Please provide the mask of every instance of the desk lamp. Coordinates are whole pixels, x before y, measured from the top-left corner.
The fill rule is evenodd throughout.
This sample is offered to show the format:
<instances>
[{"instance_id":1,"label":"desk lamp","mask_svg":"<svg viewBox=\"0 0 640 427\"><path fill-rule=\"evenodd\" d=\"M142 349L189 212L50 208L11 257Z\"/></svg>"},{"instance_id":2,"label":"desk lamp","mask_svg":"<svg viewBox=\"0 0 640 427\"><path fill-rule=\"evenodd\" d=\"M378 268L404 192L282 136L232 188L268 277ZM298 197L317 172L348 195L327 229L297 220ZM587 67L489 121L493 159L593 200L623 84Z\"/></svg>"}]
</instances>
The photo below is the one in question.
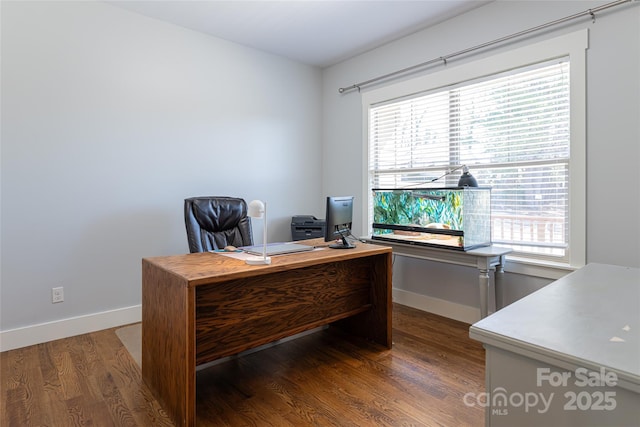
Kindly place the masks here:
<instances>
[{"instance_id":1,"label":"desk lamp","mask_svg":"<svg viewBox=\"0 0 640 427\"><path fill-rule=\"evenodd\" d=\"M473 187L478 187L478 184L476 179L469 173L469 169L466 165L462 165L462 168L463 172L459 179L458 186L459 187L466 187L464 186Z\"/></svg>"},{"instance_id":2,"label":"desk lamp","mask_svg":"<svg viewBox=\"0 0 640 427\"><path fill-rule=\"evenodd\" d=\"M264 218L263 237L263 255L250 257L246 259L246 263L252 265L266 265L271 264L271 258L267 256L266 252L267 240L267 226L266 207L266 203L259 200L254 200L249 203L247 215L252 218Z\"/></svg>"},{"instance_id":3,"label":"desk lamp","mask_svg":"<svg viewBox=\"0 0 640 427\"><path fill-rule=\"evenodd\" d=\"M429 184L439 180L444 177L452 174L456 171L462 169L463 171L459 179L458 183L458 187L478 187L477 179L470 174L469 169L466 165L461 165L452 169L447 171L442 175L429 181Z\"/></svg>"}]
</instances>

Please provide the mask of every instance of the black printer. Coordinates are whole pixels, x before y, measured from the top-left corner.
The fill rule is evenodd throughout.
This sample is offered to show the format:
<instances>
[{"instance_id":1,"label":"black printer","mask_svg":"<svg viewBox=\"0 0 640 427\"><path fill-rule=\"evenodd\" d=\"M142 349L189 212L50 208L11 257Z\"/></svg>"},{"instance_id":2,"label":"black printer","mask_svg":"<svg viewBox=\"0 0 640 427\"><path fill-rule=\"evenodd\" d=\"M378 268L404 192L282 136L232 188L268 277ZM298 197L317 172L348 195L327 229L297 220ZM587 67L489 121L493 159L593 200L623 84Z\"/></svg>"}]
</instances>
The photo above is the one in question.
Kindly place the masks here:
<instances>
[{"instance_id":1,"label":"black printer","mask_svg":"<svg viewBox=\"0 0 640 427\"><path fill-rule=\"evenodd\" d=\"M323 238L325 233L326 225L326 221L323 219L318 219L314 216L308 215L296 215L292 217L291 227L292 241L317 238Z\"/></svg>"}]
</instances>

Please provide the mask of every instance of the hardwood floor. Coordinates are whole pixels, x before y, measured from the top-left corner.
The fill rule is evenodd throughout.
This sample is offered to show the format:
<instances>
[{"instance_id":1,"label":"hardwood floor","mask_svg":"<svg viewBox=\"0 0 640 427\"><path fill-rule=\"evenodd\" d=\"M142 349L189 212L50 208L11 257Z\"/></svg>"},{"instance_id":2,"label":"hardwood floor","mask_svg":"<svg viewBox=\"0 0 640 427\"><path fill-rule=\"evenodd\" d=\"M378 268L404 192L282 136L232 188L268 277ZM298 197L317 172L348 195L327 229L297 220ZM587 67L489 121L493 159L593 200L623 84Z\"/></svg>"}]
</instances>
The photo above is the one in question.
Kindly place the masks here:
<instances>
[{"instance_id":1,"label":"hardwood floor","mask_svg":"<svg viewBox=\"0 0 640 427\"><path fill-rule=\"evenodd\" d=\"M468 337L469 325L394 304L393 331L394 345L392 350L329 330L317 333L201 370L197 374L197 426L484 426L483 408L466 406L462 398L467 392L478 393L484 391L484 351L481 345ZM1 353L1 388L0 425L4 426L172 426L161 407L141 379L141 371L115 334L115 328Z\"/></svg>"}]
</instances>

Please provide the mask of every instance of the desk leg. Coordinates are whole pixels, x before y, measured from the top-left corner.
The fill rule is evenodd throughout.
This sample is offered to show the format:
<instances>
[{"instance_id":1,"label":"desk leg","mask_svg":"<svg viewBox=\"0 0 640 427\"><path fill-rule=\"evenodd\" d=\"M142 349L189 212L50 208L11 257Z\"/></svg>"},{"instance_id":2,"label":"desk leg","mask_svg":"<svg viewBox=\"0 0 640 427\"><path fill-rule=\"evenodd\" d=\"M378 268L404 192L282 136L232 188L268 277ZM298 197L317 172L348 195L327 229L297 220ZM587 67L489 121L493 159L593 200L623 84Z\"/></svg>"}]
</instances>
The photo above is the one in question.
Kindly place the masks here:
<instances>
[{"instance_id":1,"label":"desk leg","mask_svg":"<svg viewBox=\"0 0 640 427\"><path fill-rule=\"evenodd\" d=\"M496 296L495 311L497 311L504 307L504 291L503 287L504 267L504 257L500 257L500 263L496 265L495 274L495 294Z\"/></svg>"},{"instance_id":2,"label":"desk leg","mask_svg":"<svg viewBox=\"0 0 640 427\"><path fill-rule=\"evenodd\" d=\"M489 292L490 284L489 273L488 268L484 267L480 269L479 281L480 289L480 304L481 318L485 318L488 314L488 308Z\"/></svg>"},{"instance_id":3,"label":"desk leg","mask_svg":"<svg viewBox=\"0 0 640 427\"><path fill-rule=\"evenodd\" d=\"M338 322L342 328L355 335L367 338L388 348L392 349L392 252L368 257L366 272L363 276L370 282L372 308L362 313L343 319ZM355 260L345 261L357 266ZM356 275L355 270L351 268L351 276ZM352 277L353 281L362 281L356 277Z\"/></svg>"},{"instance_id":4,"label":"desk leg","mask_svg":"<svg viewBox=\"0 0 640 427\"><path fill-rule=\"evenodd\" d=\"M195 427L195 322L194 289L179 277L143 259L142 272L142 377L175 424L180 427Z\"/></svg>"}]
</instances>

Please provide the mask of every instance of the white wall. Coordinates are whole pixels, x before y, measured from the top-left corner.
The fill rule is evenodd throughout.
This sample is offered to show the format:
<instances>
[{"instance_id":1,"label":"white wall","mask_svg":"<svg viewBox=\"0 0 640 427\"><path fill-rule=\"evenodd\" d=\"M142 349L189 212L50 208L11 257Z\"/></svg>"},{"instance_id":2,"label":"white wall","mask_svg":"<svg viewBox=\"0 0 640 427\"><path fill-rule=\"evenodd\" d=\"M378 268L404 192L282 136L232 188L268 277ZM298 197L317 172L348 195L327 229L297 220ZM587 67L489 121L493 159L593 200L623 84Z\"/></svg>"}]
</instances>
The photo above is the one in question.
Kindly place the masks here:
<instances>
[{"instance_id":1,"label":"white wall","mask_svg":"<svg viewBox=\"0 0 640 427\"><path fill-rule=\"evenodd\" d=\"M501 47L455 60L456 65L520 46L586 28L590 30L590 46L587 57L587 261L638 267L640 262L640 100L640 6L636 3L597 14L595 24L588 17ZM324 191L330 193L348 193L360 195L363 183L362 134L362 115L361 96L356 92L339 94L338 89L486 42L592 8L605 2L496 1L426 30L414 34L324 70L323 107ZM423 296L457 306L478 308L479 292L476 279L478 273L469 268L440 265L436 263L397 257L394 266L394 287L419 301ZM550 272L546 277L507 273L505 295L507 304L549 283L557 272ZM441 71L442 65L421 72ZM364 224L355 224L364 230Z\"/></svg>"},{"instance_id":2,"label":"white wall","mask_svg":"<svg viewBox=\"0 0 640 427\"><path fill-rule=\"evenodd\" d=\"M201 195L230 195L269 202L269 240L290 240L291 215L322 212L321 187L321 73L318 69L200 34L97 2L1 2L2 33L1 284L0 321L4 349L17 345L16 336L26 332L38 340L67 335L64 320L72 319L78 333L92 326L88 317L102 313L105 320L94 328L136 320L141 300L141 257L188 252L183 215L183 198ZM65 302L51 304L51 287L64 286ZM261 242L261 221L254 221L256 241Z\"/></svg>"},{"instance_id":3,"label":"white wall","mask_svg":"<svg viewBox=\"0 0 640 427\"><path fill-rule=\"evenodd\" d=\"M322 71L131 13L106 4L83 2L1 2L2 83L0 351L20 344L24 336L36 342L137 319L140 301L140 258L187 252L182 209L183 198L196 195L226 194L269 201L270 240L288 240L291 214L323 214L321 195L361 194L363 176L361 102L358 93L339 95L336 89L587 9L604 2L497 1L439 25L374 50ZM623 187L622 182L640 184L640 7L635 4L599 14L595 24L586 19L460 62L586 27L590 28L590 48L588 52L588 94L587 261L640 267L640 190ZM395 260L394 285L398 290L461 307L478 309L478 293L475 270L399 257ZM506 298L510 302L547 284L551 279L507 273ZM50 289L55 286L65 287L65 303L51 304ZM356 231L365 229L359 222L362 201L356 200ZM256 238L260 239L261 225L256 223Z\"/></svg>"}]
</instances>

